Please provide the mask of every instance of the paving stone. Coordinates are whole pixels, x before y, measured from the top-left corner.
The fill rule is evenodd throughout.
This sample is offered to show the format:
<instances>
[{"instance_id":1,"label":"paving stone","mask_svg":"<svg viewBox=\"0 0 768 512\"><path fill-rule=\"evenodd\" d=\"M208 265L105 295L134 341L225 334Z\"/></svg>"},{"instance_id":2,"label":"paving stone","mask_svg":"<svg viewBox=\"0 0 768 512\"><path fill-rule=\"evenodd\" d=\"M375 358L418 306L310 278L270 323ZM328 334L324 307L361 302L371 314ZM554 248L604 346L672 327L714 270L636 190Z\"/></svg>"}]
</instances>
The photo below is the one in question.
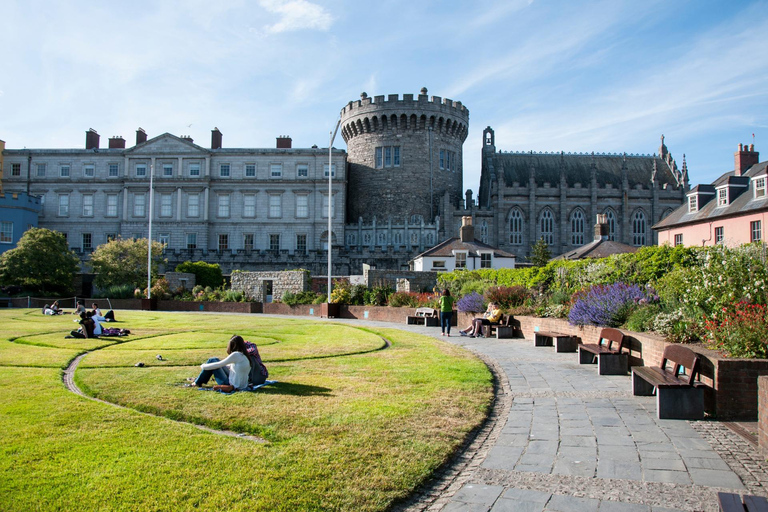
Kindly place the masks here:
<instances>
[{"instance_id":1,"label":"paving stone","mask_svg":"<svg viewBox=\"0 0 768 512\"><path fill-rule=\"evenodd\" d=\"M454 495L454 500L464 503L484 504L490 507L498 498L505 489L501 486L494 486L470 484L466 484Z\"/></svg>"},{"instance_id":2,"label":"paving stone","mask_svg":"<svg viewBox=\"0 0 768 512\"><path fill-rule=\"evenodd\" d=\"M642 480L642 469L639 462L607 460L599 456L598 461L597 477L601 478L622 479L640 481Z\"/></svg>"},{"instance_id":3,"label":"paving stone","mask_svg":"<svg viewBox=\"0 0 768 512\"><path fill-rule=\"evenodd\" d=\"M598 444L598 457L610 459L616 461L638 461L639 457L637 451L628 449L623 446L609 445L602 445Z\"/></svg>"},{"instance_id":4,"label":"paving stone","mask_svg":"<svg viewBox=\"0 0 768 512\"><path fill-rule=\"evenodd\" d=\"M694 484L711 487L720 487L730 489L744 489L744 486L738 476L731 471L690 468L689 473Z\"/></svg>"},{"instance_id":5,"label":"paving stone","mask_svg":"<svg viewBox=\"0 0 768 512\"><path fill-rule=\"evenodd\" d=\"M557 512L597 512L600 504L599 500L579 497L558 495L553 495L547 504L546 511Z\"/></svg>"},{"instance_id":6,"label":"paving stone","mask_svg":"<svg viewBox=\"0 0 768 512\"><path fill-rule=\"evenodd\" d=\"M614 501L601 501L599 507L599 512L649 512L652 510L649 506L631 503L626 503Z\"/></svg>"},{"instance_id":7,"label":"paving stone","mask_svg":"<svg viewBox=\"0 0 768 512\"><path fill-rule=\"evenodd\" d=\"M647 470L659 470L682 471L686 471L686 466L682 460L678 458L651 458L649 459L641 459L642 466ZM673 456L677 457L677 455Z\"/></svg>"},{"instance_id":8,"label":"paving stone","mask_svg":"<svg viewBox=\"0 0 768 512\"><path fill-rule=\"evenodd\" d=\"M688 468L707 469L727 471L731 468L719 457L715 458L687 457L684 460Z\"/></svg>"},{"instance_id":9,"label":"paving stone","mask_svg":"<svg viewBox=\"0 0 768 512\"><path fill-rule=\"evenodd\" d=\"M483 462L483 467L495 469L505 469L512 470L517 464L523 452L524 447L520 446L514 447L498 446L498 445L491 448L486 458Z\"/></svg>"},{"instance_id":10,"label":"paving stone","mask_svg":"<svg viewBox=\"0 0 768 512\"><path fill-rule=\"evenodd\" d=\"M594 436L570 436L562 435L560 439L560 444L562 448L562 446L585 447L596 447L597 442Z\"/></svg>"},{"instance_id":11,"label":"paving stone","mask_svg":"<svg viewBox=\"0 0 768 512\"><path fill-rule=\"evenodd\" d=\"M546 455L552 457L554 457L558 450L559 442L555 440L530 440L525 452L527 454L535 454Z\"/></svg>"},{"instance_id":12,"label":"paving stone","mask_svg":"<svg viewBox=\"0 0 768 512\"><path fill-rule=\"evenodd\" d=\"M643 480L650 482L658 482L671 483L685 485L691 485L691 479L686 471L679 471L646 469L643 473Z\"/></svg>"},{"instance_id":13,"label":"paving stone","mask_svg":"<svg viewBox=\"0 0 768 512\"><path fill-rule=\"evenodd\" d=\"M511 499L506 499L501 497L494 505L491 509L491 512L543 512L545 505L541 503Z\"/></svg>"}]
</instances>

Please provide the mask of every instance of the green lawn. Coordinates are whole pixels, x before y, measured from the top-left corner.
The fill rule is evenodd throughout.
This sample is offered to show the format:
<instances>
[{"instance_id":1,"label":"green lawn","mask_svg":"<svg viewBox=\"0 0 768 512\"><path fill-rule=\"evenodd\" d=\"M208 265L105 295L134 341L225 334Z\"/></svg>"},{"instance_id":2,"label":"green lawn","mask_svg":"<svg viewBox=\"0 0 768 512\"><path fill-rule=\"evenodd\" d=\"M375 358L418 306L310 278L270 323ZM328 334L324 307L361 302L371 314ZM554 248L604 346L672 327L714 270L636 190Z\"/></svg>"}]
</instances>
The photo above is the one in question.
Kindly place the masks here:
<instances>
[{"instance_id":1,"label":"green lawn","mask_svg":"<svg viewBox=\"0 0 768 512\"><path fill-rule=\"evenodd\" d=\"M43 317L37 309L0 311L0 488L5 510L383 510L417 486L459 446L469 431L483 420L492 396L491 375L481 362L463 350L438 340L393 329L378 329L306 320L264 318L259 315L225 315L118 311L119 326L130 328L131 337L94 340L66 340L63 335L75 326L71 316ZM271 378L280 382L254 393L239 393L229 396L182 387L185 378L198 374L200 363L210 356L225 357L226 340L235 332L258 344ZM75 373L76 384L89 395L126 406L120 408L79 397L66 390L60 376L72 357L91 349ZM174 420L182 420L263 437L265 444L212 434ZM387 349L383 337L393 344Z\"/></svg>"}]
</instances>

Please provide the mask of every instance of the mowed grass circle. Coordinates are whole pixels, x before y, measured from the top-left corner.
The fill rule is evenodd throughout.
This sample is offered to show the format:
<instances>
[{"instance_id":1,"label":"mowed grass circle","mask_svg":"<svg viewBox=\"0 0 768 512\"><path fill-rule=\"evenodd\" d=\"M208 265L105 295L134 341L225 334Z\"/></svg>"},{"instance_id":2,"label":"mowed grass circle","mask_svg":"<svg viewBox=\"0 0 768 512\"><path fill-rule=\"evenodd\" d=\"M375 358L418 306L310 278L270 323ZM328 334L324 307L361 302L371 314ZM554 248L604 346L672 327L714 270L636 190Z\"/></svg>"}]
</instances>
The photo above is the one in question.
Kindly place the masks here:
<instances>
[{"instance_id":1,"label":"mowed grass circle","mask_svg":"<svg viewBox=\"0 0 768 512\"><path fill-rule=\"evenodd\" d=\"M406 496L456 451L468 433L482 422L492 398L492 377L484 364L468 352L439 340L402 331L320 321L245 315L117 311L118 325L133 332L126 338L101 338L80 346L62 338L73 327L72 317L45 317L32 310L0 310L0 325L12 325L10 332L0 331L0 463L4 475L0 487L7 510L280 510L384 510ZM258 344L263 359L276 383L253 393L226 395L182 387L187 377L195 376L205 358L226 356L226 342L234 333ZM77 353L89 351L78 366L74 381L85 393L126 408L90 401L65 390L60 372ZM263 443L206 433L177 420L259 436Z\"/></svg>"}]
</instances>

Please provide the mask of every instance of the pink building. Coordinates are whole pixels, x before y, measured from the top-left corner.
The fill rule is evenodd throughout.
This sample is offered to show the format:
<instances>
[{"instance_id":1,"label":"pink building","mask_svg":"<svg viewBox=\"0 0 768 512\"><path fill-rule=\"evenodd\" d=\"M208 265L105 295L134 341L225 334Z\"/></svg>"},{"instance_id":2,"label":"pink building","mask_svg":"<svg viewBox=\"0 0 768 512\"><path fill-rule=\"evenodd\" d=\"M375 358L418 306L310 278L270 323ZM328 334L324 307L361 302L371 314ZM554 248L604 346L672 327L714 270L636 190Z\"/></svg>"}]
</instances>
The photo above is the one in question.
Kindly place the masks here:
<instances>
[{"instance_id":1,"label":"pink building","mask_svg":"<svg viewBox=\"0 0 768 512\"><path fill-rule=\"evenodd\" d=\"M658 232L658 244L683 245L688 246L722 244L730 246L738 246L747 243L765 240L764 230L768 221L768 196L766 188L768 162L759 163L759 153L754 150L754 145L741 145L735 154L735 163L734 170L725 173L712 184L695 186L687 194L687 203L677 209L652 227Z\"/></svg>"}]
</instances>

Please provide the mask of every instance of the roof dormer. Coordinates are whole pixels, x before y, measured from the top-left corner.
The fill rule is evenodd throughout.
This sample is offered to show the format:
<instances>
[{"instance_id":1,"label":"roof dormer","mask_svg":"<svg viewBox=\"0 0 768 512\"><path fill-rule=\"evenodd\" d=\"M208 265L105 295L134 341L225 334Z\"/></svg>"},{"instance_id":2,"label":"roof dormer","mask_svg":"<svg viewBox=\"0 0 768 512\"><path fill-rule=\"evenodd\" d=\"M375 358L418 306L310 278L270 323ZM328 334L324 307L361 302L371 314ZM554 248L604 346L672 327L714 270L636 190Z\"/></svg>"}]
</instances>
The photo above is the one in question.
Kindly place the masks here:
<instances>
[{"instance_id":1,"label":"roof dormer","mask_svg":"<svg viewBox=\"0 0 768 512\"><path fill-rule=\"evenodd\" d=\"M748 188L750 179L745 176L730 176L716 186L717 204L717 208L728 206Z\"/></svg>"},{"instance_id":2,"label":"roof dormer","mask_svg":"<svg viewBox=\"0 0 768 512\"><path fill-rule=\"evenodd\" d=\"M766 190L766 184L768 176L766 173L761 175L755 176L751 179L753 186L752 185L753 193L753 199L765 199L767 191Z\"/></svg>"},{"instance_id":3,"label":"roof dormer","mask_svg":"<svg viewBox=\"0 0 768 512\"><path fill-rule=\"evenodd\" d=\"M715 188L711 185L697 185L687 194L688 202L688 213L695 213L704 207L715 195Z\"/></svg>"}]
</instances>

